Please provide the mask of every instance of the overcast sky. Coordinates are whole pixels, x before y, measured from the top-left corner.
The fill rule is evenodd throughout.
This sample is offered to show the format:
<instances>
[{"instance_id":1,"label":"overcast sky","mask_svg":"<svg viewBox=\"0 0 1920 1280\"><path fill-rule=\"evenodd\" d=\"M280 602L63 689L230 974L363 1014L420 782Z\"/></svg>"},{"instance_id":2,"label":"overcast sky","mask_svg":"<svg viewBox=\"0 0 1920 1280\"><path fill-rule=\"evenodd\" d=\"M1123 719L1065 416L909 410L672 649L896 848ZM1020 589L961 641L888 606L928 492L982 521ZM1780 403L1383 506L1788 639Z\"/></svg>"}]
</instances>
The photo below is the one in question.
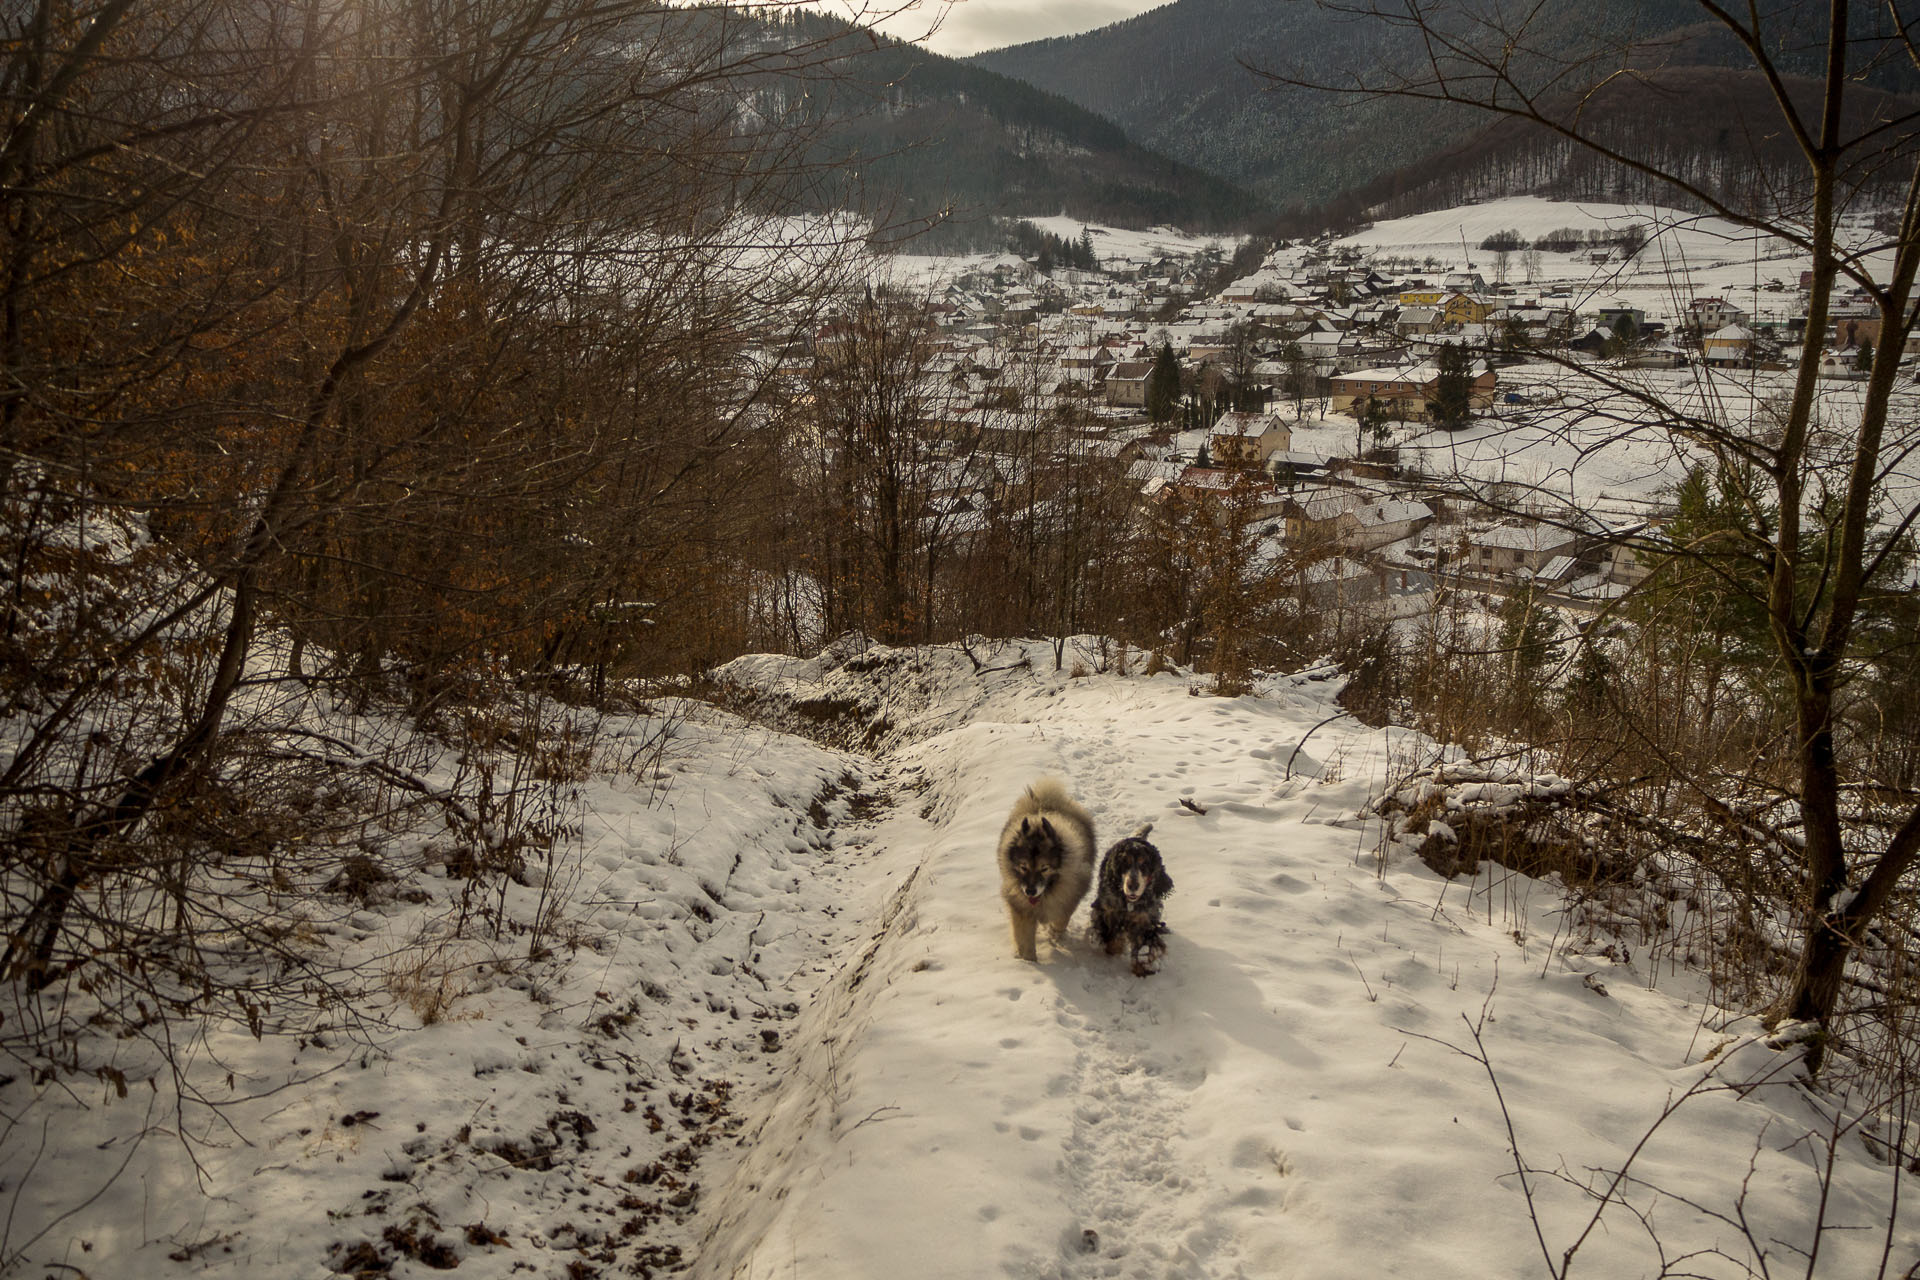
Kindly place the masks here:
<instances>
[{"instance_id":1,"label":"overcast sky","mask_svg":"<svg viewBox=\"0 0 1920 1280\"><path fill-rule=\"evenodd\" d=\"M886 8L905 7L903 12L880 23L882 29L902 39L919 39L938 24L927 45L937 52L951 56L964 56L986 49L1053 36L1077 33L1113 23L1165 4L1172 0L893 0ZM870 0L869 12L879 11L885 0Z\"/></svg>"}]
</instances>

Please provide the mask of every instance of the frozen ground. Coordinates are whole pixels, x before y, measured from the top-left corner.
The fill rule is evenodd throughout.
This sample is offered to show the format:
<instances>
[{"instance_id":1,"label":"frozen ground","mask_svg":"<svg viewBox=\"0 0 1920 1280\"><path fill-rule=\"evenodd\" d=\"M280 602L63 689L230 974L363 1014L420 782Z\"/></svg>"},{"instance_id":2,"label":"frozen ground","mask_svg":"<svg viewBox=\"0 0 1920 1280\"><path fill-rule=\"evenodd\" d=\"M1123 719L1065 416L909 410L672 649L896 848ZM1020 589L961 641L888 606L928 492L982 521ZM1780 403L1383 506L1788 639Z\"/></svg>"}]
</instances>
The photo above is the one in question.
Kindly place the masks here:
<instances>
[{"instance_id":1,"label":"frozen ground","mask_svg":"<svg viewBox=\"0 0 1920 1280\"><path fill-rule=\"evenodd\" d=\"M91 1277L417 1275L451 1266L468 1276L662 1274L686 1264L697 1277L1191 1277L1512 1276L1545 1274L1526 1190L1556 1258L1593 1214L1593 1171L1617 1168L1671 1100L1699 1087L1638 1156L1632 1197L1652 1232L1617 1208L1580 1249L1583 1276L1656 1275L1655 1250L1717 1249L1751 1262L1733 1217L1744 1210L1778 1275L1811 1243L1829 1105L1781 1083L1727 1090L1790 1065L1745 1022L1704 1003L1699 975L1571 928L1552 887L1503 873L1444 882L1363 812L1392 781L1443 754L1415 735L1369 729L1339 715L1329 670L1275 679L1255 697L1198 697L1185 673L1122 674L1114 655L1035 644L977 650L877 651L855 662L743 658L720 673L756 716L841 724L878 754L837 751L695 703L658 709L677 741L658 774L620 769L663 720L612 723L597 773L577 789L579 845L504 903L509 919L535 911L543 887L560 905L555 954L534 962L517 941L457 945L444 932L458 888L433 867L351 913L320 945L391 975L325 1028L213 1028L184 1065L207 1101L177 1113L143 1038L89 1042L77 1076L1 1084L8 1273ZM1140 980L1076 935L1033 965L1012 958L990 851L1006 808L1022 785L1057 772L1094 811L1104 843L1149 820L1176 883L1164 972ZM1853 1280L1920 1260L1920 1231L1890 1222L1895 1176L1851 1134L1837 1148L1818 1275ZM77 1085L97 1061L119 1064L131 1091ZM1477 1025L1500 1088L1467 1056ZM1702 1255L1693 1272L1743 1275L1733 1259ZM1508 1117L1531 1174L1523 1188L1509 1149Z\"/></svg>"}]
</instances>

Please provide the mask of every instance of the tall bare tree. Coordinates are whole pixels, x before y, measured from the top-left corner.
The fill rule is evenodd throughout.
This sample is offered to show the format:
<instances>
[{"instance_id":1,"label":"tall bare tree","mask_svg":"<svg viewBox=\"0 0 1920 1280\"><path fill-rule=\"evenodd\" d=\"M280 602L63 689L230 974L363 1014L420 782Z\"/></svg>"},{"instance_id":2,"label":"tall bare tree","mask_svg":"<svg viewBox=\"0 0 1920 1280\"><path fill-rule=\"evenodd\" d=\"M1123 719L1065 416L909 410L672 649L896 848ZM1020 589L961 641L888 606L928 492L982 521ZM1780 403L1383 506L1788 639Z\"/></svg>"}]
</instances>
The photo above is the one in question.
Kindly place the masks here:
<instances>
[{"instance_id":1,"label":"tall bare tree","mask_svg":"<svg viewBox=\"0 0 1920 1280\"><path fill-rule=\"evenodd\" d=\"M1874 779L1840 712L1865 659L1862 614L1920 512L1896 499L1888 480L1920 444L1916 424L1889 416L1897 366L1915 323L1914 279L1920 264L1920 152L1911 100L1871 94L1861 84L1866 71L1895 62L1920 67L1912 19L1892 4L1697 1L1697 17L1735 41L1773 118L1751 135L1785 134L1797 155L1797 170L1756 195L1714 186L1593 107L1628 84L1658 94L1661 50L1613 46L1570 57L1565 36L1574 7L1553 3L1517 7L1470 0L1384 0L1324 6L1380 27L1406 56L1342 71L1266 69L1275 87L1466 106L1547 132L1619 169L1658 182L1680 205L1712 213L1792 246L1811 262L1797 373L1777 423L1729 425L1629 380L1587 370L1595 396L1618 397L1637 406L1624 429L1654 431L1703 448L1728 467L1750 469L1763 487L1741 528L1716 541L1706 567L1756 603L1765 619L1781 693L1792 709L1790 788L1796 815L1778 841L1799 851L1803 892L1797 964L1776 1013L1818 1028L1807 1049L1812 1071L1822 1066L1849 959L1920 857L1920 802L1907 791L1875 825L1850 824L1850 796ZM1857 289L1878 313L1883 337L1855 419L1820 422L1819 364L1838 286ZM1842 220L1884 195L1895 208L1868 239L1842 237ZM1810 80L1791 73L1799 64L1815 71Z\"/></svg>"},{"instance_id":2,"label":"tall bare tree","mask_svg":"<svg viewBox=\"0 0 1920 1280\"><path fill-rule=\"evenodd\" d=\"M604 659L638 603L660 614L684 606L683 653L712 656L713 600L741 588L724 550L741 542L732 499L749 485L763 369L749 349L801 324L857 229L825 220L798 246L785 219L818 171L809 149L818 120L782 106L809 74L834 74L857 39L783 37L780 3L691 10L642 0L299 0L192 0L156 7L115 0L39 0L0 11L0 526L14 577L1 627L5 704L19 731L0 776L6 855L5 975L32 990L93 967L134 932L187 945L222 857L275 840L247 826L264 795L234 780L289 749L258 716L267 640L290 639L296 662L371 697L397 672L428 711L489 664L524 672ZM385 769L380 759L332 754L326 768ZM114 608L67 608L56 596L102 602L117 589Z\"/></svg>"}]
</instances>

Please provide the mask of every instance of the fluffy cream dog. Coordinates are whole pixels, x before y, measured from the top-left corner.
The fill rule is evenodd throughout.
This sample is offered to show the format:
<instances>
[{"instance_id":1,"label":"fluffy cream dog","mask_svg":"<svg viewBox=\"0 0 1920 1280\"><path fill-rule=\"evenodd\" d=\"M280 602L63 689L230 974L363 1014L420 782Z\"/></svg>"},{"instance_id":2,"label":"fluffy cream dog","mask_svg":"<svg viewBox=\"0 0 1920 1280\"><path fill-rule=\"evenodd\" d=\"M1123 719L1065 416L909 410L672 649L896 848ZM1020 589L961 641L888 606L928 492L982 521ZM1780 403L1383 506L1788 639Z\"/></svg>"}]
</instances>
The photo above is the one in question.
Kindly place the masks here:
<instances>
[{"instance_id":1,"label":"fluffy cream dog","mask_svg":"<svg viewBox=\"0 0 1920 1280\"><path fill-rule=\"evenodd\" d=\"M1037 926L1046 924L1052 943L1059 945L1071 916L1092 885L1096 842L1091 814L1071 798L1061 779L1046 777L1032 784L1015 802L1000 837L998 851L1003 897L1009 912L1014 949L1018 958L1035 961Z\"/></svg>"}]
</instances>

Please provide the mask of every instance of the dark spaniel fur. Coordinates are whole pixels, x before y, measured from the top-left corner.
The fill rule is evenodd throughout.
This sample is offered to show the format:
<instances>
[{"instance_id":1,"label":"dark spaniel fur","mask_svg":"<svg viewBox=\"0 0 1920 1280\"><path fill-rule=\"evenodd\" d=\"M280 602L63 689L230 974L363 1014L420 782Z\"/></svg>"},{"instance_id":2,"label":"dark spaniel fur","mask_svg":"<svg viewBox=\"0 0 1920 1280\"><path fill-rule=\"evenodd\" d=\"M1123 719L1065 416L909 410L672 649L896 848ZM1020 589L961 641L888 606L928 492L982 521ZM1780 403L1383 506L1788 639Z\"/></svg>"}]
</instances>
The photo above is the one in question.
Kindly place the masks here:
<instances>
[{"instance_id":1,"label":"dark spaniel fur","mask_svg":"<svg viewBox=\"0 0 1920 1280\"><path fill-rule=\"evenodd\" d=\"M1152 828L1150 823L1131 836L1117 842L1104 854L1091 918L1095 935L1109 956L1128 951L1134 974L1143 977L1155 972L1165 953L1162 901L1175 888L1156 847L1146 839Z\"/></svg>"}]
</instances>

